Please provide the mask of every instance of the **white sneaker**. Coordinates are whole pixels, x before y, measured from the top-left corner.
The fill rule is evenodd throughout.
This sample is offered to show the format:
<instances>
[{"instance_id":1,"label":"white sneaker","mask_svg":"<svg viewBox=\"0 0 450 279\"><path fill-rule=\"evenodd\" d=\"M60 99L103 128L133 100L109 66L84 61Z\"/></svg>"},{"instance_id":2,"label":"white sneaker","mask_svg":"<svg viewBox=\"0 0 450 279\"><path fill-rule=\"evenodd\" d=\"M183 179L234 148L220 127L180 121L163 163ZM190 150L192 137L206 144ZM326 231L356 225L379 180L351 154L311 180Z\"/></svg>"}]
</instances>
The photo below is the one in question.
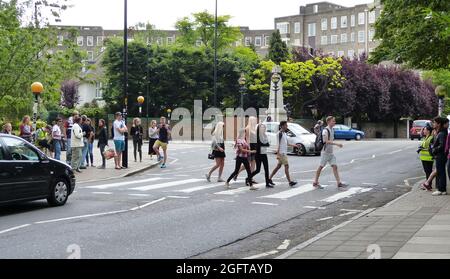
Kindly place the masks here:
<instances>
[{"instance_id":1,"label":"white sneaker","mask_svg":"<svg viewBox=\"0 0 450 279\"><path fill-rule=\"evenodd\" d=\"M225 184L225 188L227 189L231 189L231 187L227 181Z\"/></svg>"},{"instance_id":2,"label":"white sneaker","mask_svg":"<svg viewBox=\"0 0 450 279\"><path fill-rule=\"evenodd\" d=\"M446 195L446 192L444 192L436 191L431 194L434 196Z\"/></svg>"},{"instance_id":3,"label":"white sneaker","mask_svg":"<svg viewBox=\"0 0 450 279\"><path fill-rule=\"evenodd\" d=\"M225 180L221 178L219 178L217 182L225 182Z\"/></svg>"}]
</instances>

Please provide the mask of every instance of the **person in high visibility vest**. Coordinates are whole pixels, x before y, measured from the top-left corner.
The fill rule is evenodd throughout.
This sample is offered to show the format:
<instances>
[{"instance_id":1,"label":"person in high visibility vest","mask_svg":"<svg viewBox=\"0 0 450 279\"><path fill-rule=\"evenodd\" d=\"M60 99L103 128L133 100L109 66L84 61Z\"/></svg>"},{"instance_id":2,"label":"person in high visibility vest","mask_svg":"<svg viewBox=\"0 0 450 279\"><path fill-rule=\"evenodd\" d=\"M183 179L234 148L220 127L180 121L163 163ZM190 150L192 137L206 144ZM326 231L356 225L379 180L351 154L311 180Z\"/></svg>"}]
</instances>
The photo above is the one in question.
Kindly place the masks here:
<instances>
[{"instance_id":1,"label":"person in high visibility vest","mask_svg":"<svg viewBox=\"0 0 450 279\"><path fill-rule=\"evenodd\" d=\"M421 144L419 148L419 157L422 163L424 171L426 175L426 182L422 183L422 187L429 191L432 189L431 185L434 178L437 172L433 172L433 164L434 160L432 155L430 153L430 146L433 142L434 138L432 133L433 129L431 126L427 125L423 130L424 139Z\"/></svg>"}]
</instances>

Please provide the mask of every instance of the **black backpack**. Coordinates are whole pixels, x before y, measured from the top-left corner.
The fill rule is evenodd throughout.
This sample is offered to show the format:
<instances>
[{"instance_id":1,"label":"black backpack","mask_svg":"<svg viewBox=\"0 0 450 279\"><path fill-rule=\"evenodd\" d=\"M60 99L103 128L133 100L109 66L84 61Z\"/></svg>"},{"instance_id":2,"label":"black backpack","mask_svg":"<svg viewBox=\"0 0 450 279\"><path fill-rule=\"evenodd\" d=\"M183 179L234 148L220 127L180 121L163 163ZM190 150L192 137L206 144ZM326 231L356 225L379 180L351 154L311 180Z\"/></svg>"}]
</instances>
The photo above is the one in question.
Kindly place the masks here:
<instances>
[{"instance_id":1,"label":"black backpack","mask_svg":"<svg viewBox=\"0 0 450 279\"><path fill-rule=\"evenodd\" d=\"M322 135L323 129L321 129L319 135L316 135L315 146L316 151L322 151L324 149L325 145L324 141L323 140L323 133ZM329 137L330 135L330 130L327 128L323 128L326 129L328 132Z\"/></svg>"}]
</instances>

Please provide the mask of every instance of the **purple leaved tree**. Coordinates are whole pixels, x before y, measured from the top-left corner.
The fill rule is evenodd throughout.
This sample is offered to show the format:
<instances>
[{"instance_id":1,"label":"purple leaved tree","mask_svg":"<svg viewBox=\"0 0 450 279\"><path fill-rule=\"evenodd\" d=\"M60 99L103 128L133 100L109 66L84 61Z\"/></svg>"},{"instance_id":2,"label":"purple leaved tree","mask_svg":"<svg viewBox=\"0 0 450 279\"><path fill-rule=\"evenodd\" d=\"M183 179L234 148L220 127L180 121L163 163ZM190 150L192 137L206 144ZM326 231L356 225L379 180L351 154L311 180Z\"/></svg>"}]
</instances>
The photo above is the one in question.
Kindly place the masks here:
<instances>
[{"instance_id":1,"label":"purple leaved tree","mask_svg":"<svg viewBox=\"0 0 450 279\"><path fill-rule=\"evenodd\" d=\"M62 97L61 100L61 105L69 109L73 109L77 104L79 100L78 88L79 84L77 81L73 80L67 80L62 83L61 88Z\"/></svg>"}]
</instances>

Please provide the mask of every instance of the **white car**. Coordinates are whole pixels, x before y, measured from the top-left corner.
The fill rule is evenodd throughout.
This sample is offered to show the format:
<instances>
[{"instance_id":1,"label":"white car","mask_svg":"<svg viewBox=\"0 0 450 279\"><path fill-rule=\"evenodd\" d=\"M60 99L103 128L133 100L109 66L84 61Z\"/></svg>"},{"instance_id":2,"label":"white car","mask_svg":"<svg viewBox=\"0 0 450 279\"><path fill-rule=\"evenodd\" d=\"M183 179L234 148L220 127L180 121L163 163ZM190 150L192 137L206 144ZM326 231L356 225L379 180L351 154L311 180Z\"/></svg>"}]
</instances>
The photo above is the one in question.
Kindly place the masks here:
<instances>
[{"instance_id":1,"label":"white car","mask_svg":"<svg viewBox=\"0 0 450 279\"><path fill-rule=\"evenodd\" d=\"M295 123L288 123L288 128L287 133L288 139L288 143L294 145L299 146L295 148L290 146L288 148L288 152L296 154L301 156L309 154L320 155L320 151L316 151L315 145L316 135L310 132L304 128L300 125ZM264 125L266 125L267 129L266 133L268 137L270 145L269 150L270 151L276 152L278 142L277 135L279 128L279 122L265 122Z\"/></svg>"}]
</instances>

